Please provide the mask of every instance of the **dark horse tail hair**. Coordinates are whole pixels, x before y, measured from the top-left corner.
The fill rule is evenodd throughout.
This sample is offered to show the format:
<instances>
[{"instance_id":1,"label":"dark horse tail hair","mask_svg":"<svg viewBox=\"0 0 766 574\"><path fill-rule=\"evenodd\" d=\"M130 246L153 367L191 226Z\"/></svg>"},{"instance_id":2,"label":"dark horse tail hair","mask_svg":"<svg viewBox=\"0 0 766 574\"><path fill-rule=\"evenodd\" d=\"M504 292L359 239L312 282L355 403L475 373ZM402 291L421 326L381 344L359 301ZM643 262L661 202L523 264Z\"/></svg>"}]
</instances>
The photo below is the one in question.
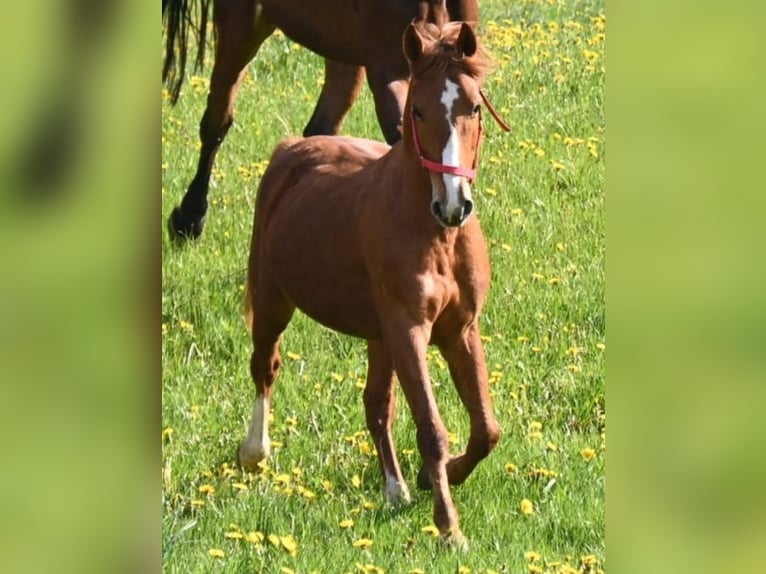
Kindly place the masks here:
<instances>
[{"instance_id":1,"label":"dark horse tail hair","mask_svg":"<svg viewBox=\"0 0 766 574\"><path fill-rule=\"evenodd\" d=\"M194 70L201 70L204 62L205 48L207 36L207 26L212 0L163 0L163 12L162 19L165 42L165 54L162 72L162 80L169 89L172 105L177 102L185 75L189 38L189 27L196 33L197 51Z\"/></svg>"}]
</instances>

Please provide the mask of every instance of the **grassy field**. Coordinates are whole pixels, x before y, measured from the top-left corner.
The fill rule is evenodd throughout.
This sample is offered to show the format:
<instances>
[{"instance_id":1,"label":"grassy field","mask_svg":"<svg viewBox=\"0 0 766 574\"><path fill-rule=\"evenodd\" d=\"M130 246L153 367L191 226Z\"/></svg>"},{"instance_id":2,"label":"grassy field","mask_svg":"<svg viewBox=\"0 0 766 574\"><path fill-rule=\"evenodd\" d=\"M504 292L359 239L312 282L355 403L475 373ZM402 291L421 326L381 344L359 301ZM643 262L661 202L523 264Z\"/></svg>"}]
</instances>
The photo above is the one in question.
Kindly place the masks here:
<instances>
[{"instance_id":1,"label":"grassy field","mask_svg":"<svg viewBox=\"0 0 766 574\"><path fill-rule=\"evenodd\" d=\"M322 76L322 60L278 34L267 40L251 67L238 103L236 121L217 159L207 226L199 243L178 249L168 242L164 222L192 178L197 159L198 123L204 109L210 66L202 77L188 77L178 106L170 107L163 91L162 140L162 344L163 366L162 437L162 547L165 572L376 573L602 572L606 570L604 530L605 462L604 166L605 162L604 88L604 1L485 1L479 34L499 63L485 88L514 131L505 135L489 120L473 199L490 247L494 278L481 323L490 370L495 410L504 434L497 448L453 494L471 550L464 554L445 548L433 534L431 495L416 490L415 477L420 464L411 418L401 393L395 431L402 469L415 499L409 507L394 510L384 503L378 465L365 425L362 397L366 367L364 343L328 331L297 312L283 340L284 363L274 394L272 433L275 449L261 474L243 474L236 468L235 451L245 432L254 394L248 367L251 348L241 313L255 192L273 146L284 136L300 134L314 107ZM469 423L441 359L432 353L429 364L439 406L455 452L465 447ZM381 139L369 91L365 89L344 125L343 133Z\"/></svg>"}]
</instances>

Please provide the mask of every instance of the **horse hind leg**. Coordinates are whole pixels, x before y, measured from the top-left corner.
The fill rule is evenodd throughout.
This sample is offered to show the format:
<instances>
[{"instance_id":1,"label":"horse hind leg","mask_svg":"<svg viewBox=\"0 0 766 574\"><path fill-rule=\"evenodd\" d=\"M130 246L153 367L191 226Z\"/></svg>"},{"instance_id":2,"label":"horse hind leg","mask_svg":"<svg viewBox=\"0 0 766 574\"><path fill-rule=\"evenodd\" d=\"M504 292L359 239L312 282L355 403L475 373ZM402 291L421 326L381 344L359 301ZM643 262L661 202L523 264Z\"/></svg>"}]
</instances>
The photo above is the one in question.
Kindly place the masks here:
<instances>
[{"instance_id":1,"label":"horse hind leg","mask_svg":"<svg viewBox=\"0 0 766 574\"><path fill-rule=\"evenodd\" d=\"M233 0L229 2L218 0L214 6L214 22L217 37L215 58L206 108L201 121L199 130L201 148L196 172L179 206L175 207L168 221L168 229L171 239L180 242L190 238L197 239L203 230L208 204L207 200L210 177L218 150L233 122L235 101L246 72L246 67L256 54L261 44L276 28L262 16L262 7L254 0Z\"/></svg>"},{"instance_id":2,"label":"horse hind leg","mask_svg":"<svg viewBox=\"0 0 766 574\"><path fill-rule=\"evenodd\" d=\"M303 132L304 137L316 135L335 135L339 132L343 119L356 100L363 84L364 78L364 67L343 64L333 60L325 59L325 66L324 81L317 104L311 117Z\"/></svg>"},{"instance_id":3,"label":"horse hind leg","mask_svg":"<svg viewBox=\"0 0 766 574\"><path fill-rule=\"evenodd\" d=\"M271 443L269 436L269 415L273 385L277 377L281 363L279 348L281 336L291 318L295 308L276 285L260 283L255 291L251 285L247 286L252 303L252 337L254 350L251 356L250 367L251 375L256 388L256 394L247 435L238 450L238 461L245 470L255 470L260 462L269 456Z\"/></svg>"},{"instance_id":4,"label":"horse hind leg","mask_svg":"<svg viewBox=\"0 0 766 574\"><path fill-rule=\"evenodd\" d=\"M391 432L396 404L394 371L390 355L381 342L368 341L368 367L367 382L363 396L367 425L375 445L380 466L385 482L385 496L388 502L395 505L410 503L411 497L407 485L402 476Z\"/></svg>"}]
</instances>

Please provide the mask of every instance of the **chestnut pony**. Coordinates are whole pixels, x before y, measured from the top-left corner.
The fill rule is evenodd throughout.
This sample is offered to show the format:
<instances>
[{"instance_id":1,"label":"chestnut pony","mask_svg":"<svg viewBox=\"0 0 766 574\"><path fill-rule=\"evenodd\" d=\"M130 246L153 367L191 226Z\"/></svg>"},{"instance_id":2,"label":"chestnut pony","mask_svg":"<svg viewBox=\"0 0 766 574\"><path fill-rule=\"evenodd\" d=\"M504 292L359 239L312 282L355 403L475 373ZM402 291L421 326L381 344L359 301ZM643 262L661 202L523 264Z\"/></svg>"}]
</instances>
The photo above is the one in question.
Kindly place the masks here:
<instances>
[{"instance_id":1,"label":"chestnut pony","mask_svg":"<svg viewBox=\"0 0 766 574\"><path fill-rule=\"evenodd\" d=\"M471 184L475 176L481 133L482 84L489 65L470 24L454 22L437 25L419 22L407 27L402 42L411 72L401 140L393 146L357 138L320 136L282 141L276 148L258 190L250 255L246 308L254 346L250 364L256 393L248 435L239 448L239 462L248 470L269 455L268 415L273 384L280 366L279 341L296 307L327 327L368 341L368 376L363 396L367 423L376 448L385 486L385 496L391 503L408 502L411 498L397 459L391 433L395 404L394 374L398 377L417 428L417 443L423 462L417 485L433 490L435 523L444 539L465 545L448 485L462 483L497 443L500 435L489 398L485 358L477 321L491 277L486 245L472 206ZM436 405L426 362L427 345L435 344L442 354L470 418L470 436L465 453L449 457L447 434Z\"/></svg>"},{"instance_id":2,"label":"chestnut pony","mask_svg":"<svg viewBox=\"0 0 766 574\"><path fill-rule=\"evenodd\" d=\"M399 140L402 114L409 73L407 63L399 48L404 29L414 19L432 19L436 16L475 22L479 19L477 0L273 0L169 0L163 2L163 30L167 42L162 78L170 86L173 103L177 100L186 65L190 26L196 27L197 67L203 63L208 14L212 2L216 49L207 106L200 124L201 145L196 173L179 205L173 211L168 221L170 237L178 241L201 236L208 205L207 199L210 177L216 155L234 118L234 105L249 62L254 58L262 42L278 27L293 40L325 58L325 77L317 105L303 135L337 135L344 117L356 99L366 75L373 94L377 116L386 141L391 144ZM256 89L269 89L267 84Z\"/></svg>"}]
</instances>

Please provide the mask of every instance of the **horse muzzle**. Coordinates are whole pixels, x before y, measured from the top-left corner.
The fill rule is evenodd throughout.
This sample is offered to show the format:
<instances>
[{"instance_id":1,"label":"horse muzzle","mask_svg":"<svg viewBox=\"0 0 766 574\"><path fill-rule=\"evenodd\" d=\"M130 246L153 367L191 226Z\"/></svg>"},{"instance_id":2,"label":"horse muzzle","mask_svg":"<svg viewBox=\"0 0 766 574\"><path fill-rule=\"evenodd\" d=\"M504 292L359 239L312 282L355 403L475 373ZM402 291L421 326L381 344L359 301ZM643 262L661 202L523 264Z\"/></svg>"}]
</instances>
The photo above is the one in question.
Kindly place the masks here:
<instances>
[{"instance_id":1,"label":"horse muzzle","mask_svg":"<svg viewBox=\"0 0 766 574\"><path fill-rule=\"evenodd\" d=\"M432 201L431 206L431 211L436 220L444 227L457 227L462 226L473 211L473 203L469 198L453 205L449 205L444 202L437 200Z\"/></svg>"}]
</instances>

